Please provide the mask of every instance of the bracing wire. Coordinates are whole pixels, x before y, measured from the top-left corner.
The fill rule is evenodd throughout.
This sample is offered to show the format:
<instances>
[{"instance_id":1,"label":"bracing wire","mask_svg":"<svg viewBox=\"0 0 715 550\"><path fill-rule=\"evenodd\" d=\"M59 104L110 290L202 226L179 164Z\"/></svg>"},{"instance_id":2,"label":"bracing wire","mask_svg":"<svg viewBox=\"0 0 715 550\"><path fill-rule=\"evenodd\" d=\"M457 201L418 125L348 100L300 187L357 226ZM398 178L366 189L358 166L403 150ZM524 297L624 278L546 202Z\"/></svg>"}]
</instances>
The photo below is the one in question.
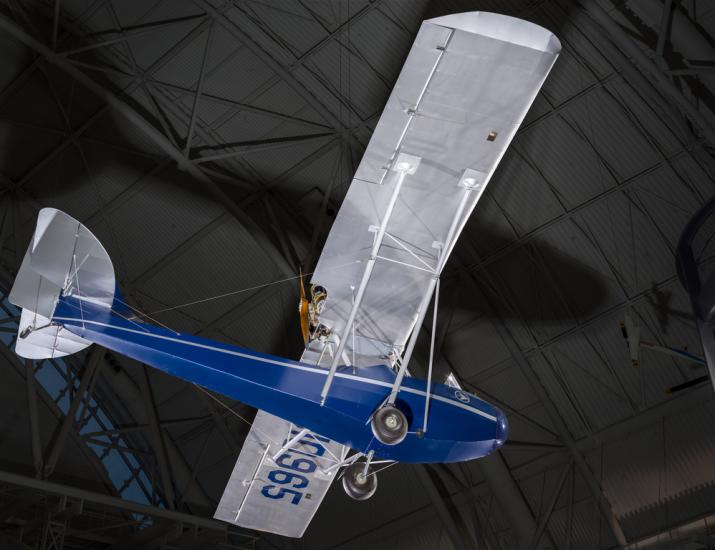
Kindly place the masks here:
<instances>
[{"instance_id":1,"label":"bracing wire","mask_svg":"<svg viewBox=\"0 0 715 550\"><path fill-rule=\"evenodd\" d=\"M151 319L150 316L207 302L224 298L243 293L264 288L275 285L291 281L297 280L308 275L312 275L315 271L301 274L261 284L201 299L157 310L147 313L143 313L129 305L125 304L133 310L139 315ZM331 270L339 269L351 265L362 262L362 260L354 260L328 269Z\"/></svg>"}]
</instances>

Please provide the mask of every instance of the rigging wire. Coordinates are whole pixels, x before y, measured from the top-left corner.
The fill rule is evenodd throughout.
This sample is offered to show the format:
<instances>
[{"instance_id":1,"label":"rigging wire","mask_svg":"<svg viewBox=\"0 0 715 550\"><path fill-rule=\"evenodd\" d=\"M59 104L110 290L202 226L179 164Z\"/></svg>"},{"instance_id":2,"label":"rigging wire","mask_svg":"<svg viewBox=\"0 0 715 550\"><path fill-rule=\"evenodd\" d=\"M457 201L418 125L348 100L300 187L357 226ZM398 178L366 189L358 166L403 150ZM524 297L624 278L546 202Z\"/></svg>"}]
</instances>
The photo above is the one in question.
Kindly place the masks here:
<instances>
[{"instance_id":1,"label":"rigging wire","mask_svg":"<svg viewBox=\"0 0 715 550\"><path fill-rule=\"evenodd\" d=\"M144 313L126 304L139 314L145 317L150 318L149 316L174 310L227 297L254 290L258 290L274 285L299 279L307 275L311 275L315 273L314 271L299 275L288 277L265 283L201 299L153 311L149 313ZM359 259L332 267L324 271L331 271L352 265L357 263L361 263L364 261ZM117 298L118 302L122 300Z\"/></svg>"}]
</instances>

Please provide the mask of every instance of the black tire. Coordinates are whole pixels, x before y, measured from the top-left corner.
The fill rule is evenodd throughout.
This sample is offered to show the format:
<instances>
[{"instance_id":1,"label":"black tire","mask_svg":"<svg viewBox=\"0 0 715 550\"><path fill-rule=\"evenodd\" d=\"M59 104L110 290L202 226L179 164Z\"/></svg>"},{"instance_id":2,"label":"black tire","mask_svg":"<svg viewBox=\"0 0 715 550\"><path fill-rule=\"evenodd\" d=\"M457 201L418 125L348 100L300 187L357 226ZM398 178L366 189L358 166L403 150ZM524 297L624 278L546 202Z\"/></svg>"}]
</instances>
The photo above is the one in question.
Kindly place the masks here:
<instances>
[{"instance_id":1,"label":"black tire","mask_svg":"<svg viewBox=\"0 0 715 550\"><path fill-rule=\"evenodd\" d=\"M372 468L368 468L368 475L364 475L365 467L365 463L356 463L347 467L342 478L343 487L347 495L355 500L362 501L369 499L375 492L377 488L377 476L372 472Z\"/></svg>"},{"instance_id":2,"label":"black tire","mask_svg":"<svg viewBox=\"0 0 715 550\"><path fill-rule=\"evenodd\" d=\"M376 439L383 444L392 446L401 443L406 437L408 430L408 422L403 412L393 405L385 405L376 411L373 416L371 422L372 431Z\"/></svg>"}]
</instances>

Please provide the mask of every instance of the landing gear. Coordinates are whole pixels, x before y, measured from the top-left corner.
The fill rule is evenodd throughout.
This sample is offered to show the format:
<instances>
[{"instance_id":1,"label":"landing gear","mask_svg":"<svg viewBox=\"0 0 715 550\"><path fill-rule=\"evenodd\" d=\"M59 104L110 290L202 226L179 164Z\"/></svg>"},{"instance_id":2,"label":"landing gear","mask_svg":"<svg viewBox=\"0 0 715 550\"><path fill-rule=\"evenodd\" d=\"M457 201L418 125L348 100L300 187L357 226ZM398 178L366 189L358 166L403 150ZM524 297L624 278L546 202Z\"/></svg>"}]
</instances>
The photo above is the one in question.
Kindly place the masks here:
<instances>
[{"instance_id":1,"label":"landing gear","mask_svg":"<svg viewBox=\"0 0 715 550\"><path fill-rule=\"evenodd\" d=\"M386 445L397 445L405 439L408 429L408 422L403 412L393 405L385 405L377 410L374 414L371 421L371 426L373 434L377 440Z\"/></svg>"},{"instance_id":2,"label":"landing gear","mask_svg":"<svg viewBox=\"0 0 715 550\"><path fill-rule=\"evenodd\" d=\"M347 467L342 478L343 487L348 496L356 500L361 501L369 499L375 492L377 488L377 477L373 472L371 467L368 467L366 472L365 463L356 463Z\"/></svg>"}]
</instances>

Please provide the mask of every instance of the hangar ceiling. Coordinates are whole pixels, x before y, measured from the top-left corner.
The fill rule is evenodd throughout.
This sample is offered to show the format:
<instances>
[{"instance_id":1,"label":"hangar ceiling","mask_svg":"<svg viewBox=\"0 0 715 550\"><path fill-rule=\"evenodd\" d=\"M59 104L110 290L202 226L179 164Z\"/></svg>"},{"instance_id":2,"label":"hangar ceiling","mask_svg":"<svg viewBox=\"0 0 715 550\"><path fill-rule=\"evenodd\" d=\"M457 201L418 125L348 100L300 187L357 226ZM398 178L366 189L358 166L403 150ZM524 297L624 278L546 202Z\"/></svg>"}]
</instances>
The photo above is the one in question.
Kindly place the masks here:
<instances>
[{"instance_id":1,"label":"hangar ceiling","mask_svg":"<svg viewBox=\"0 0 715 550\"><path fill-rule=\"evenodd\" d=\"M609 548L617 546L702 548L712 546L715 492L715 400L707 383L669 396L664 390L704 374L685 362L645 352L639 369L632 367L617 323L628 313L640 323L646 340L700 351L687 297L677 281L673 253L683 225L713 193L715 7L703 0L293 0L149 0L2 0L0 32L4 70L0 77L0 286L8 291L42 206L61 208L87 225L109 249L125 297L135 308L174 328L292 358L301 350L297 308L298 270L309 273L422 19L465 10L498 11L540 23L560 36L564 51L460 240L444 273L437 329L438 370L508 411L512 441L494 458L461 465L422 469L400 464L381 474L378 494L367 503L350 502L336 483L302 541L234 530L208 520L228 478L253 412L239 403L213 399L192 386L100 349L63 361L22 364L11 350L17 312L4 300L0 434L0 533L49 548L60 532L66 548L193 547L219 540L228 548ZM431 319L426 319L415 371L424 368Z\"/></svg>"}]
</instances>

